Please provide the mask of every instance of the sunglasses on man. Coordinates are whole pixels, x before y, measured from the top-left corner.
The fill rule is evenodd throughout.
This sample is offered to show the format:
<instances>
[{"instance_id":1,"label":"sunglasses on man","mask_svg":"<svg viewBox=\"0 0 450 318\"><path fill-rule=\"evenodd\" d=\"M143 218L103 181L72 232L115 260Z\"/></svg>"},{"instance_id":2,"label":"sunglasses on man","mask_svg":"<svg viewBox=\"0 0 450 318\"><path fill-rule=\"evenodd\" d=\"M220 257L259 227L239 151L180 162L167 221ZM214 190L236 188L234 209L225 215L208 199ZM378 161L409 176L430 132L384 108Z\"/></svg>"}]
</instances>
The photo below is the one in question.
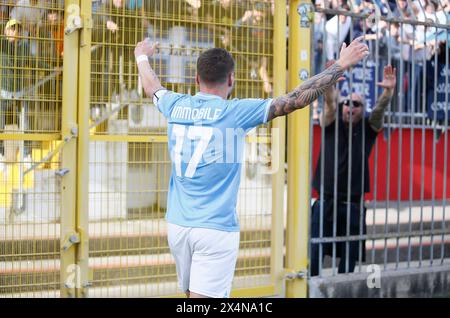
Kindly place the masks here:
<instances>
[{"instance_id":1,"label":"sunglasses on man","mask_svg":"<svg viewBox=\"0 0 450 318\"><path fill-rule=\"evenodd\" d=\"M341 107L343 105L350 107L351 103L353 104L353 108L358 108L363 106L363 105L360 101L354 100L351 101L348 99L345 100L340 103Z\"/></svg>"}]
</instances>

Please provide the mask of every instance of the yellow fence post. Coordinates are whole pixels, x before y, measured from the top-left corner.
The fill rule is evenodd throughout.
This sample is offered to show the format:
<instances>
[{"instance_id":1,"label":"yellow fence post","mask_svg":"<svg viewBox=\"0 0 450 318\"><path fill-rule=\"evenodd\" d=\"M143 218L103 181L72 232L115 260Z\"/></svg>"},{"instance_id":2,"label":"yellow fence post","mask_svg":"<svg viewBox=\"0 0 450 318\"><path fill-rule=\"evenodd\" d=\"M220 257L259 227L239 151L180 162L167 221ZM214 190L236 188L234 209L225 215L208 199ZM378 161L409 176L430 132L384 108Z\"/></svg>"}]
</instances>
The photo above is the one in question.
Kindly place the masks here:
<instances>
[{"instance_id":1,"label":"yellow fence post","mask_svg":"<svg viewBox=\"0 0 450 318\"><path fill-rule=\"evenodd\" d=\"M284 192L285 174L284 169L285 155L286 121L285 117L278 117L272 123L272 165L277 169L272 179L272 206L271 255L272 282L275 288L275 294L282 294L283 270L283 245L284 223ZM274 28L274 59L273 63L274 67L274 79L273 81L274 97L285 94L286 88L286 0L275 1Z\"/></svg>"},{"instance_id":2,"label":"yellow fence post","mask_svg":"<svg viewBox=\"0 0 450 318\"><path fill-rule=\"evenodd\" d=\"M80 242L77 247L77 263L80 269L80 286L77 286L77 297L88 297L87 288L89 285L89 242L88 237L89 215L89 121L90 97L90 87L91 83L90 79L91 65L91 40L92 20L91 15L92 0L81 0L81 19L83 27L80 32L79 56L78 105L78 122L79 126L78 141L77 166L77 215L76 220L78 234L80 232Z\"/></svg>"},{"instance_id":3,"label":"yellow fence post","mask_svg":"<svg viewBox=\"0 0 450 318\"><path fill-rule=\"evenodd\" d=\"M88 258L88 200L89 128L90 58L91 28L91 0L66 1L65 12L65 23L63 77L62 132L62 137L67 144L62 149L62 167L67 173L62 173L61 194L61 263L60 267L61 287L61 297L86 297L89 277Z\"/></svg>"},{"instance_id":4,"label":"yellow fence post","mask_svg":"<svg viewBox=\"0 0 450 318\"><path fill-rule=\"evenodd\" d=\"M286 297L307 297L307 283L306 274L308 262L308 226L309 196L309 159L310 109L307 107L288 116L288 195L287 218L286 251L286 266L291 275L286 284ZM310 62L311 58L310 45L310 22L311 2L303 0L291 0L289 10L289 54L288 58L289 78L289 90L293 89L310 76Z\"/></svg>"},{"instance_id":5,"label":"yellow fence post","mask_svg":"<svg viewBox=\"0 0 450 318\"><path fill-rule=\"evenodd\" d=\"M76 293L75 289L79 281L79 268L76 261L76 252L75 245L78 238L76 230L77 178L77 138L72 138L62 149L62 155L61 168L69 171L62 177L61 184L61 220L60 241L61 251L60 274L60 297L75 297ZM77 121L77 100L78 58L79 58L78 49L79 37L77 32L65 33L64 42L63 81L62 108L62 138L66 140L76 136L78 132ZM80 3L76 0L65 1L64 25L66 26L72 22L78 8Z\"/></svg>"}]
</instances>

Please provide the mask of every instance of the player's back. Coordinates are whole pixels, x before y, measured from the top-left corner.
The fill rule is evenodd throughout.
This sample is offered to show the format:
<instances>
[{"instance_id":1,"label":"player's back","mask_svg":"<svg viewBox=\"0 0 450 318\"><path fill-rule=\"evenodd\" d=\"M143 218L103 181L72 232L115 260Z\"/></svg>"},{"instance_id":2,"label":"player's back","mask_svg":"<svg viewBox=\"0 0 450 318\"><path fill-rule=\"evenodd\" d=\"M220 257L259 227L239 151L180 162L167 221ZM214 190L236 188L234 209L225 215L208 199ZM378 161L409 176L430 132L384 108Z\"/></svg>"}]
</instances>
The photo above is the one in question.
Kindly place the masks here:
<instances>
[{"instance_id":1,"label":"player's back","mask_svg":"<svg viewBox=\"0 0 450 318\"><path fill-rule=\"evenodd\" d=\"M168 120L168 144L172 165L172 173L169 185L167 217L168 222L187 227L201 227L229 231L238 231L239 227L236 212L236 203L240 180L240 172L246 132L252 128L266 121L268 108L271 100L255 99L240 99L226 100L216 95L199 93L194 96L167 92L156 105Z\"/></svg>"}]
</instances>

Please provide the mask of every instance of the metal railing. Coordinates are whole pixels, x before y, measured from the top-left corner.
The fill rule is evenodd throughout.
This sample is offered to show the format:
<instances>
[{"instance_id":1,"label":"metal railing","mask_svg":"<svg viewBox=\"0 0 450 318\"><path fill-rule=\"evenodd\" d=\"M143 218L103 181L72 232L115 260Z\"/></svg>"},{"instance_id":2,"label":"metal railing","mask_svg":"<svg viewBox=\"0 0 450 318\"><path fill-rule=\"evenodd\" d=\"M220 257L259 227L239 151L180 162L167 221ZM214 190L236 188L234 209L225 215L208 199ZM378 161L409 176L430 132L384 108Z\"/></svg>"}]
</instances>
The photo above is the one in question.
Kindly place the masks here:
<instances>
[{"instance_id":1,"label":"metal railing","mask_svg":"<svg viewBox=\"0 0 450 318\"><path fill-rule=\"evenodd\" d=\"M448 172L448 113L450 92L449 79L450 26L448 1L380 1L374 2L346 1L344 7L334 8L331 1L316 1L314 12L314 32L315 71L319 72L329 58L336 58L344 39L350 40L358 36L364 36L371 52L368 58L346 75L346 81L337 85L338 96L336 100L335 121L325 128L316 123L312 130L312 153L311 174L317 182L311 196L311 206L310 276L332 276L343 273L365 272L368 265L375 264L384 270L430 266L439 266L448 262L450 246L449 214L447 208L450 195L447 183L450 179ZM382 80L384 66L390 64L397 68L397 84L393 98L385 112L383 132L377 133L371 126L370 115L382 91L375 85ZM342 98L353 92L359 94L366 102L360 122L352 111L357 110L353 105L348 106L351 114L346 122L343 116ZM311 114L312 120L318 120L325 106L323 99L316 103Z\"/></svg>"},{"instance_id":2,"label":"metal railing","mask_svg":"<svg viewBox=\"0 0 450 318\"><path fill-rule=\"evenodd\" d=\"M16 5L15 1L3 1L1 5L0 30L0 80L1 86L0 119L0 297L8 295L30 296L36 293L47 298L59 289L60 281L59 269L61 253L59 247L60 228L61 178L55 173L62 168L62 158L59 151L64 143L61 137L61 122L63 105L62 90L63 41L64 34L61 29L64 15L64 8L59 1L47 1L45 6L39 9Z\"/></svg>"}]
</instances>

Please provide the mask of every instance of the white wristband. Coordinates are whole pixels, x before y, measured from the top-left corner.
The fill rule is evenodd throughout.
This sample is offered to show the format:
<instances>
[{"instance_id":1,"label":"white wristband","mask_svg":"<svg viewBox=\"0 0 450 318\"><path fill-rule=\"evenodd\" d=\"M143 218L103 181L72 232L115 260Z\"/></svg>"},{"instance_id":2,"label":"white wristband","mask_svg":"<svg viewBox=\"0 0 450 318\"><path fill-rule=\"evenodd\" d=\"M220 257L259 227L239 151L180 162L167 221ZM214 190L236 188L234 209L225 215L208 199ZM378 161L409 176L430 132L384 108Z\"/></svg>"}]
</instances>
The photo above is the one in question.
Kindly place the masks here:
<instances>
[{"instance_id":1,"label":"white wristband","mask_svg":"<svg viewBox=\"0 0 450 318\"><path fill-rule=\"evenodd\" d=\"M138 64L144 61L147 61L148 63L148 56L144 55L138 55L140 56L136 57L136 63Z\"/></svg>"}]
</instances>

